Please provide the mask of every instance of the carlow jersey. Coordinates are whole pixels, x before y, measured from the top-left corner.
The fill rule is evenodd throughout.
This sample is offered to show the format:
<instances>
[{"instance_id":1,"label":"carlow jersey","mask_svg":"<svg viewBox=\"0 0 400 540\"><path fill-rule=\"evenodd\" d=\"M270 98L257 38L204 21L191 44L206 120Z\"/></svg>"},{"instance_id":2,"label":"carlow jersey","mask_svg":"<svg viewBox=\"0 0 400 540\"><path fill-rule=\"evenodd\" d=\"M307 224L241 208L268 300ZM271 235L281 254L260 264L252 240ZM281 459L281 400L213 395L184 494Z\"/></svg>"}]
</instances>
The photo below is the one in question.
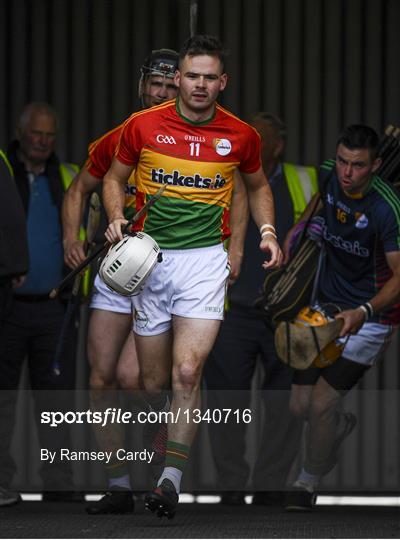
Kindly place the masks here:
<instances>
[{"instance_id":1,"label":"carlow jersey","mask_svg":"<svg viewBox=\"0 0 400 540\"><path fill-rule=\"evenodd\" d=\"M245 173L255 173L260 167L260 137L253 128L216 104L214 117L204 123L192 123L179 114L178 101L174 100L133 115L125 122L116 156L123 164L135 166L135 183L137 187L136 207L138 211L150 196L155 194L162 184L169 184L161 197L137 226L148 233L165 249L181 249L205 247L220 243L229 236L229 210L232 194L234 170L238 168Z\"/></svg>"},{"instance_id":2,"label":"carlow jersey","mask_svg":"<svg viewBox=\"0 0 400 540\"><path fill-rule=\"evenodd\" d=\"M123 126L123 123L98 139L89 145L89 156L84 166L90 174L98 179L102 179L110 168L118 143ZM125 217L131 218L135 211L136 190L134 182L134 176L132 173L125 187Z\"/></svg>"},{"instance_id":3,"label":"carlow jersey","mask_svg":"<svg viewBox=\"0 0 400 540\"><path fill-rule=\"evenodd\" d=\"M398 194L392 187L377 176L373 177L367 192L360 198L351 197L345 194L340 187L336 172L334 159L322 163L319 177L320 189L324 199L324 207L322 213L324 218L323 235L325 242L326 254L321 271L323 278L319 284L320 300L332 302L345 309L354 308L370 300L391 277L392 273L385 259L385 253L389 252L400 251L400 200ZM388 310L377 315L373 320L386 324L398 324L400 320L400 306L396 305Z\"/></svg>"}]
</instances>

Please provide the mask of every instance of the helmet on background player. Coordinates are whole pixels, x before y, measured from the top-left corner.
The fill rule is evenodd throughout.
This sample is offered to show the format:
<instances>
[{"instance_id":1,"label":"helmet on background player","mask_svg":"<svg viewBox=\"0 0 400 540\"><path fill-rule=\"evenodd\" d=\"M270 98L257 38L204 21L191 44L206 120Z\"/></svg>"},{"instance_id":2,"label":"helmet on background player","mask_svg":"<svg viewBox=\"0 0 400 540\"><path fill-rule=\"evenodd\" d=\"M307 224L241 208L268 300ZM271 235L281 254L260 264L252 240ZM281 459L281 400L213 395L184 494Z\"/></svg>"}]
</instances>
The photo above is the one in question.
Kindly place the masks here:
<instances>
[{"instance_id":1,"label":"helmet on background player","mask_svg":"<svg viewBox=\"0 0 400 540\"><path fill-rule=\"evenodd\" d=\"M160 49L156 50L153 50L146 58L141 68L141 76L139 82L139 87L138 91L141 102L143 108L147 108L158 102L151 103L152 96L146 87L149 77L154 76L163 78L164 82L168 84L168 97L161 100L160 102L166 99L171 99L176 96L172 95L172 94L177 92L177 88L173 84L175 73L178 68L178 62L179 56L177 52L171 49ZM164 80L169 78L169 81Z\"/></svg>"}]
</instances>

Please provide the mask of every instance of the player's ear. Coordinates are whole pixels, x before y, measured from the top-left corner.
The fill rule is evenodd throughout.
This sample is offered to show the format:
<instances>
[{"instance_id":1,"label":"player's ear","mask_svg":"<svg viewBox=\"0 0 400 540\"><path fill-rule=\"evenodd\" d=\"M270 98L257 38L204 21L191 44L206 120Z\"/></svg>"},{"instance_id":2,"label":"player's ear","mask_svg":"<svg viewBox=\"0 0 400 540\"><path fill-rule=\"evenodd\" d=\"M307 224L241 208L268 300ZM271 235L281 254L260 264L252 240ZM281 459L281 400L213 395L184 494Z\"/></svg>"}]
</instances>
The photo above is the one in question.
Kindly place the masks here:
<instances>
[{"instance_id":1,"label":"player's ear","mask_svg":"<svg viewBox=\"0 0 400 540\"><path fill-rule=\"evenodd\" d=\"M284 147L285 142L281 139L279 139L276 143L273 151L273 155L275 159L280 157L283 153Z\"/></svg>"},{"instance_id":2,"label":"player's ear","mask_svg":"<svg viewBox=\"0 0 400 540\"><path fill-rule=\"evenodd\" d=\"M228 77L226 73L224 73L221 75L220 82L220 91L223 91L227 85Z\"/></svg>"},{"instance_id":3,"label":"player's ear","mask_svg":"<svg viewBox=\"0 0 400 540\"><path fill-rule=\"evenodd\" d=\"M179 89L180 85L180 79L181 75L179 70L178 69L175 73L174 78L174 83Z\"/></svg>"},{"instance_id":4,"label":"player's ear","mask_svg":"<svg viewBox=\"0 0 400 540\"><path fill-rule=\"evenodd\" d=\"M375 173L380 167L382 163L382 159L379 157L375 159L372 166L372 172Z\"/></svg>"}]
</instances>

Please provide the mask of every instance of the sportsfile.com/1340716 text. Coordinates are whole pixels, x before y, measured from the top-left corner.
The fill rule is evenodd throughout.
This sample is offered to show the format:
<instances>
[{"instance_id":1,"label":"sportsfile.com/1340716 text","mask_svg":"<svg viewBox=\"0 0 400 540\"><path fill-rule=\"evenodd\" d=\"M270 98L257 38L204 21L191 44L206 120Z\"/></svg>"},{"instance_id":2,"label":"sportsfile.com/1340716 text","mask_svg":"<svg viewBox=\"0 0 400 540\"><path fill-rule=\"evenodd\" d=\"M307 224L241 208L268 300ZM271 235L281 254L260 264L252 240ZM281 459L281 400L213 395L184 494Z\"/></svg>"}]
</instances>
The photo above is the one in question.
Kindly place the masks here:
<instances>
[{"instance_id":1,"label":"sportsfile.com/1340716 text","mask_svg":"<svg viewBox=\"0 0 400 540\"><path fill-rule=\"evenodd\" d=\"M202 423L215 423L215 424L231 422L250 424L252 420L252 413L251 409L234 409L230 408L214 409L201 409L197 408L192 410L188 409L177 408L176 411L141 411L137 413L130 411L125 411L120 408L108 408L103 411L92 411L89 409L85 411L69 411L65 412L57 411L43 411L41 414L41 423L54 427L64 423L71 424L98 424L102 426L118 423L127 424L144 424L148 423L152 424L161 423L175 424L180 422L193 423L197 424Z\"/></svg>"}]
</instances>

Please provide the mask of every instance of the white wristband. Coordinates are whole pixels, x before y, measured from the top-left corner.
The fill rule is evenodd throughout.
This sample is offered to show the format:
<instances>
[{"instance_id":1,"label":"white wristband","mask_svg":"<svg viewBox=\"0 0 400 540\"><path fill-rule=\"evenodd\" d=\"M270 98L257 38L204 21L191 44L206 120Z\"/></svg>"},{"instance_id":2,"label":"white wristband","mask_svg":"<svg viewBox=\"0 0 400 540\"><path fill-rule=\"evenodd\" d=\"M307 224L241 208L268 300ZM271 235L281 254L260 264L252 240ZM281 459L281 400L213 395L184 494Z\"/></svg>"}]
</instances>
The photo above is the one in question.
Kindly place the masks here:
<instances>
[{"instance_id":1,"label":"white wristband","mask_svg":"<svg viewBox=\"0 0 400 540\"><path fill-rule=\"evenodd\" d=\"M268 231L264 231L261 235L261 238L263 238L268 235L270 235L274 237L276 241L277 237L277 235L272 231L266 230Z\"/></svg>"},{"instance_id":2,"label":"white wristband","mask_svg":"<svg viewBox=\"0 0 400 540\"><path fill-rule=\"evenodd\" d=\"M368 312L369 318L372 318L374 315L374 310L370 302L367 302L364 304Z\"/></svg>"},{"instance_id":3,"label":"white wristband","mask_svg":"<svg viewBox=\"0 0 400 540\"><path fill-rule=\"evenodd\" d=\"M266 223L261 226L259 230L261 235L265 229L269 229L273 231L275 234L275 228L272 224L268 224Z\"/></svg>"},{"instance_id":4,"label":"white wristband","mask_svg":"<svg viewBox=\"0 0 400 540\"><path fill-rule=\"evenodd\" d=\"M365 321L368 321L369 319L369 313L367 307L364 305L360 305L359 307L364 313L365 317Z\"/></svg>"}]
</instances>

